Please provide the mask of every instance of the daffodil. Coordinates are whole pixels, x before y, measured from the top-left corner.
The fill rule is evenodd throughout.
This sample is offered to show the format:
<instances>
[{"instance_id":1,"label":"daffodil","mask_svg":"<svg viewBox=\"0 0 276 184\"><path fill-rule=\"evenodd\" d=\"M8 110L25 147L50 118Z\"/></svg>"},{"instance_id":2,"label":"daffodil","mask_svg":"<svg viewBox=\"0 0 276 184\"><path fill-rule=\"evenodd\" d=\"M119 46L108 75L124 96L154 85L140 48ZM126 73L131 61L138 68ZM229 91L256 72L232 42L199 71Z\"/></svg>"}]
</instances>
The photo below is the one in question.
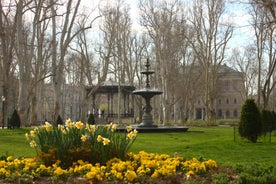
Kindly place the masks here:
<instances>
[{"instance_id":1,"label":"daffodil","mask_svg":"<svg viewBox=\"0 0 276 184\"><path fill-rule=\"evenodd\" d=\"M131 140L131 138L132 140L135 135L133 131L131 131L131 132L127 134L127 138Z\"/></svg>"},{"instance_id":2,"label":"daffodil","mask_svg":"<svg viewBox=\"0 0 276 184\"><path fill-rule=\"evenodd\" d=\"M65 126L70 126L72 122L70 118L68 118L65 123L67 125Z\"/></svg>"},{"instance_id":3,"label":"daffodil","mask_svg":"<svg viewBox=\"0 0 276 184\"><path fill-rule=\"evenodd\" d=\"M33 139L30 143L30 147L34 148L35 147L37 146L35 141Z\"/></svg>"},{"instance_id":4,"label":"daffodil","mask_svg":"<svg viewBox=\"0 0 276 184\"><path fill-rule=\"evenodd\" d=\"M103 137L100 135L98 135L97 140L98 142L102 142L103 141Z\"/></svg>"},{"instance_id":5,"label":"daffodil","mask_svg":"<svg viewBox=\"0 0 276 184\"><path fill-rule=\"evenodd\" d=\"M25 133L25 137L28 142L29 139L29 134L27 133Z\"/></svg>"},{"instance_id":6,"label":"daffodil","mask_svg":"<svg viewBox=\"0 0 276 184\"><path fill-rule=\"evenodd\" d=\"M110 130L113 124L113 122L112 122L107 125L106 126L107 130Z\"/></svg>"},{"instance_id":7,"label":"daffodil","mask_svg":"<svg viewBox=\"0 0 276 184\"><path fill-rule=\"evenodd\" d=\"M136 137L138 133L138 132L135 128L133 131L133 132Z\"/></svg>"},{"instance_id":8,"label":"daffodil","mask_svg":"<svg viewBox=\"0 0 276 184\"><path fill-rule=\"evenodd\" d=\"M84 124L80 121L78 121L79 122L76 122L75 126L77 127L75 128L81 129L83 125Z\"/></svg>"},{"instance_id":9,"label":"daffodil","mask_svg":"<svg viewBox=\"0 0 276 184\"><path fill-rule=\"evenodd\" d=\"M39 128L37 127L35 127L34 130L37 134L39 132Z\"/></svg>"},{"instance_id":10,"label":"daffodil","mask_svg":"<svg viewBox=\"0 0 276 184\"><path fill-rule=\"evenodd\" d=\"M113 132L117 129L117 124L112 124L111 129L112 133Z\"/></svg>"},{"instance_id":11,"label":"daffodil","mask_svg":"<svg viewBox=\"0 0 276 184\"><path fill-rule=\"evenodd\" d=\"M35 136L35 131L33 130L30 131L30 135L33 139Z\"/></svg>"},{"instance_id":12,"label":"daffodil","mask_svg":"<svg viewBox=\"0 0 276 184\"><path fill-rule=\"evenodd\" d=\"M110 140L106 138L103 138L103 145L108 145L110 142Z\"/></svg>"},{"instance_id":13,"label":"daffodil","mask_svg":"<svg viewBox=\"0 0 276 184\"><path fill-rule=\"evenodd\" d=\"M128 131L129 133L132 129L132 127L130 126L126 126L127 133Z\"/></svg>"},{"instance_id":14,"label":"daffodil","mask_svg":"<svg viewBox=\"0 0 276 184\"><path fill-rule=\"evenodd\" d=\"M81 137L82 142L85 142L87 140L87 136L83 135Z\"/></svg>"},{"instance_id":15,"label":"daffodil","mask_svg":"<svg viewBox=\"0 0 276 184\"><path fill-rule=\"evenodd\" d=\"M45 128L48 133L50 131L52 126L49 122L45 122Z\"/></svg>"},{"instance_id":16,"label":"daffodil","mask_svg":"<svg viewBox=\"0 0 276 184\"><path fill-rule=\"evenodd\" d=\"M94 133L96 129L96 126L94 125L89 125L89 127L92 133Z\"/></svg>"},{"instance_id":17,"label":"daffodil","mask_svg":"<svg viewBox=\"0 0 276 184\"><path fill-rule=\"evenodd\" d=\"M66 126L71 128L74 127L75 123L74 125L74 121L73 123L70 118L66 120L65 124Z\"/></svg>"}]
</instances>

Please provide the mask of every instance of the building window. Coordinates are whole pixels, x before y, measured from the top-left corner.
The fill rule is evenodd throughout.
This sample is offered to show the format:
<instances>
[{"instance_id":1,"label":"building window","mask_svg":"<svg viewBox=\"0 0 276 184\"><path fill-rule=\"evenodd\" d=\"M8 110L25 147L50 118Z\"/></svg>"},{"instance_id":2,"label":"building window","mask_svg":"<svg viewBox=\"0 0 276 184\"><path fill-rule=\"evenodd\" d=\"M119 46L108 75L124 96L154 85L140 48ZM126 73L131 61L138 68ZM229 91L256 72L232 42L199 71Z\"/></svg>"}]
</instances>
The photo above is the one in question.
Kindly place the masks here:
<instances>
[{"instance_id":1,"label":"building window","mask_svg":"<svg viewBox=\"0 0 276 184\"><path fill-rule=\"evenodd\" d=\"M229 104L229 99L227 98L226 100L226 104Z\"/></svg>"},{"instance_id":2,"label":"building window","mask_svg":"<svg viewBox=\"0 0 276 184\"><path fill-rule=\"evenodd\" d=\"M200 100L198 100L198 104L200 104Z\"/></svg>"},{"instance_id":3,"label":"building window","mask_svg":"<svg viewBox=\"0 0 276 184\"><path fill-rule=\"evenodd\" d=\"M222 116L222 110L220 108L218 111L218 117L221 118Z\"/></svg>"},{"instance_id":4,"label":"building window","mask_svg":"<svg viewBox=\"0 0 276 184\"><path fill-rule=\"evenodd\" d=\"M230 81L225 81L225 91L229 91L230 89Z\"/></svg>"},{"instance_id":5,"label":"building window","mask_svg":"<svg viewBox=\"0 0 276 184\"><path fill-rule=\"evenodd\" d=\"M234 104L237 104L237 99L235 98L234 100Z\"/></svg>"},{"instance_id":6,"label":"building window","mask_svg":"<svg viewBox=\"0 0 276 184\"><path fill-rule=\"evenodd\" d=\"M233 89L237 91L238 89L238 80L233 80Z\"/></svg>"},{"instance_id":7,"label":"building window","mask_svg":"<svg viewBox=\"0 0 276 184\"><path fill-rule=\"evenodd\" d=\"M226 110L226 118L229 118L230 116L230 111L228 110Z\"/></svg>"},{"instance_id":8,"label":"building window","mask_svg":"<svg viewBox=\"0 0 276 184\"><path fill-rule=\"evenodd\" d=\"M233 113L234 117L237 118L238 117L238 113L236 109L235 109Z\"/></svg>"},{"instance_id":9,"label":"building window","mask_svg":"<svg viewBox=\"0 0 276 184\"><path fill-rule=\"evenodd\" d=\"M218 102L218 104L221 104L221 99L219 99Z\"/></svg>"},{"instance_id":10,"label":"building window","mask_svg":"<svg viewBox=\"0 0 276 184\"><path fill-rule=\"evenodd\" d=\"M196 119L202 119L202 114L203 116L202 112L202 109L201 108L197 108L196 111Z\"/></svg>"}]
</instances>

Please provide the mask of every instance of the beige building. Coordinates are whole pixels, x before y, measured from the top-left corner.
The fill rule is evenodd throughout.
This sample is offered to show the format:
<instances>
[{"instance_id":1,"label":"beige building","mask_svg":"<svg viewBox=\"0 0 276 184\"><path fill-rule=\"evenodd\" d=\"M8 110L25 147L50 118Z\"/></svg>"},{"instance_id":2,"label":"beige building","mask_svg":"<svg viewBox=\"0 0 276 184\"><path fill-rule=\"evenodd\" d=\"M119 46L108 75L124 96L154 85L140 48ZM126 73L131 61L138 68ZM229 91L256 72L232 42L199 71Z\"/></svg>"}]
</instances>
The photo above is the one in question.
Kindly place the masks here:
<instances>
[{"instance_id":1,"label":"beige building","mask_svg":"<svg viewBox=\"0 0 276 184\"><path fill-rule=\"evenodd\" d=\"M231 68L226 65L222 65L219 69L217 75L217 80L215 104L215 115L216 119L234 119L239 118L240 112L245 99L243 98L245 94L245 91L241 73ZM195 105L194 114L194 119L204 119L205 113L205 108L204 103L202 99L204 98L200 97L196 101Z\"/></svg>"}]
</instances>

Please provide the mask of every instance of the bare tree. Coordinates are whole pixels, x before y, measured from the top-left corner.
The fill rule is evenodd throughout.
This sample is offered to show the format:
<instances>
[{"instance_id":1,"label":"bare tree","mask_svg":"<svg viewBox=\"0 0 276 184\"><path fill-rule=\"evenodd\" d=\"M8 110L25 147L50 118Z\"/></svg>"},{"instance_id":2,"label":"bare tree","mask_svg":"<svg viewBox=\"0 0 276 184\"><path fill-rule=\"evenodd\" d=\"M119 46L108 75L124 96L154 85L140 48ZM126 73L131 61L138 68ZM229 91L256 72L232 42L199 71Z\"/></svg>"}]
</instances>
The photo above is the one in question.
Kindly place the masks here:
<instances>
[{"instance_id":1,"label":"bare tree","mask_svg":"<svg viewBox=\"0 0 276 184\"><path fill-rule=\"evenodd\" d=\"M36 123L38 120L38 107L39 99L41 99L41 91L43 82L45 78L49 77L48 72L49 43L46 38L48 25L49 21L48 14L49 7L42 1L18 1L16 8L18 13L17 20L17 45L16 49L17 57L17 61L19 68L19 89L18 106L22 121L23 124L30 123ZM33 14L33 22L29 23L23 19L23 18L32 16ZM26 11L29 14L25 15Z\"/></svg>"},{"instance_id":2,"label":"bare tree","mask_svg":"<svg viewBox=\"0 0 276 184\"><path fill-rule=\"evenodd\" d=\"M118 83L118 102L117 113L121 115L121 86L126 83L133 84L135 72L136 71L133 67L137 64L133 60L133 55L132 44L135 40L135 37L131 36L131 23L129 13L129 6L123 1L119 0L112 3L108 2L101 10L104 20L102 25L101 30L104 36L103 45L99 50L101 58L105 61L105 66L109 66L107 71L104 70L105 75L109 72L110 76L113 76L115 81ZM118 116L118 121L120 124L120 116ZM106 67L102 68L107 69Z\"/></svg>"},{"instance_id":3,"label":"bare tree","mask_svg":"<svg viewBox=\"0 0 276 184\"><path fill-rule=\"evenodd\" d=\"M11 94L11 86L8 84L11 84L11 80L13 77L13 73L14 75L15 68L13 64L14 56L14 51L16 42L15 37L16 39L16 22L15 17L17 16L13 14L13 11L12 4L6 5L5 3L3 6L3 1L0 1L0 64L1 62L0 68L2 95L5 99L4 107L2 107L4 112L2 119L5 121L7 116L7 108L9 104L10 101L9 94ZM4 126L4 121L3 124L2 126Z\"/></svg>"},{"instance_id":4,"label":"bare tree","mask_svg":"<svg viewBox=\"0 0 276 184\"><path fill-rule=\"evenodd\" d=\"M58 16L56 8L59 6L54 0L49 1L51 5L52 27L52 66L53 78L52 80L54 88L55 96L55 101L54 118L56 118L58 114L61 114L61 102L62 92L61 87L64 82L64 70L66 54L68 50L70 44L75 37L82 31L91 28L91 25L86 26L79 29L74 30L75 24L78 14L81 0L74 1L70 0L66 2L66 9L64 14L59 15L63 17L58 28L57 24L57 20ZM60 27L60 34L57 38L58 31L57 31Z\"/></svg>"},{"instance_id":5,"label":"bare tree","mask_svg":"<svg viewBox=\"0 0 276 184\"><path fill-rule=\"evenodd\" d=\"M180 1L177 0L169 2L170 1L159 1L151 0L149 1L140 1L140 8L141 24L146 30L152 41L152 50L154 54L155 58L152 57L152 60L156 60L154 64L155 71L160 71L155 74L156 81L154 82L157 86L161 87L163 92L162 97L162 105L159 109L161 113L160 120L164 120L165 123L167 123L171 117L175 115L174 111L176 102L180 99L175 96L174 92L179 82L175 80L180 78L176 75L179 73L178 70L181 58L181 50L184 39L183 34L183 29L186 25L183 17Z\"/></svg>"},{"instance_id":6,"label":"bare tree","mask_svg":"<svg viewBox=\"0 0 276 184\"><path fill-rule=\"evenodd\" d=\"M258 66L256 60L256 49L252 46L248 45L244 50L236 49L235 48L232 52L231 60L233 63L233 68L240 72L243 81L245 92L245 94L241 94L244 101L249 98L253 98L257 91L254 89L257 89L257 82Z\"/></svg>"},{"instance_id":7,"label":"bare tree","mask_svg":"<svg viewBox=\"0 0 276 184\"><path fill-rule=\"evenodd\" d=\"M191 14L190 26L192 27L191 32L192 30L197 37L191 39L187 37L187 41L189 42L195 53L198 61L201 66L202 66L204 75L204 92L205 116L208 121L215 118L215 112L214 105L216 97L216 90L217 74L219 67L225 60L225 55L226 47L228 42L232 36L233 30L232 26L227 21L223 21L222 16L225 11L225 2L222 0L195 0L193 6Z\"/></svg>"},{"instance_id":8,"label":"bare tree","mask_svg":"<svg viewBox=\"0 0 276 184\"><path fill-rule=\"evenodd\" d=\"M276 42L275 37L275 31L276 27L275 24L266 24L271 20L271 16L268 12L264 10L262 6L253 3L251 7L252 25L254 29L255 37L255 43L257 52L258 70L258 82L257 101L257 105L264 108L268 107L269 98L275 86L276 82L273 75L275 71L276 65L276 55L275 46ZM262 96L262 101L260 100Z\"/></svg>"},{"instance_id":9,"label":"bare tree","mask_svg":"<svg viewBox=\"0 0 276 184\"><path fill-rule=\"evenodd\" d=\"M81 101L81 115L80 119L85 122L88 109L89 103L92 97L100 85L105 81L108 69L108 64L100 65L103 63L96 62L96 60L93 53L92 54L92 49L89 45L88 37L86 31L82 31L76 38L76 48L70 47L74 53L71 54L72 62L67 65L70 68L67 68L68 72L67 75L74 75L72 80L67 82L73 82L74 85L78 85L82 88ZM88 86L92 87L89 92L87 89ZM81 22L79 26L84 26ZM72 70L72 65L76 69ZM97 19L100 17L96 17L93 21ZM106 67L100 67L104 65Z\"/></svg>"},{"instance_id":10,"label":"bare tree","mask_svg":"<svg viewBox=\"0 0 276 184\"><path fill-rule=\"evenodd\" d=\"M271 24L272 25L276 23L276 11L275 13L276 6L276 2L273 0L250 0L252 1L248 1L254 6L257 6L263 9L267 15L267 19L266 22L267 24Z\"/></svg>"},{"instance_id":11,"label":"bare tree","mask_svg":"<svg viewBox=\"0 0 276 184\"><path fill-rule=\"evenodd\" d=\"M29 121L32 123L38 122L38 117L39 113L42 114L40 109L44 109L39 105L43 105L43 101L42 90L45 79L51 77L49 65L50 67L49 59L51 54L50 49L51 46L48 38L47 37L47 33L49 26L48 27L50 20L49 15L50 7L42 0L32 1L32 4L30 4L30 10L34 15L33 22L30 28L30 40L28 44L29 46L28 50L29 50L28 58L32 63L30 67L31 69L32 78L30 87L28 95L29 102L30 100Z\"/></svg>"}]
</instances>

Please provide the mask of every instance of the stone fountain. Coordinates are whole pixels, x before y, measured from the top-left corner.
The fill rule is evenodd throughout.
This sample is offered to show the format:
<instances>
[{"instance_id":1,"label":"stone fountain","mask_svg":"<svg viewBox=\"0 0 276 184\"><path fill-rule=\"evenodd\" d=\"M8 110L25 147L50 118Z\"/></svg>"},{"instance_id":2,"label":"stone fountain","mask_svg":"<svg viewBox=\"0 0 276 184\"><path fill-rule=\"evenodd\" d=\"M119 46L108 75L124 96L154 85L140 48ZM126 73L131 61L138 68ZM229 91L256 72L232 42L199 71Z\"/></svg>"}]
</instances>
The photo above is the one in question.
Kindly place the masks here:
<instances>
[{"instance_id":1,"label":"stone fountain","mask_svg":"<svg viewBox=\"0 0 276 184\"><path fill-rule=\"evenodd\" d=\"M158 126L154 123L153 118L151 113L152 109L150 102L151 98L157 95L159 95L163 93L163 92L157 89L152 88L151 89L149 76L155 73L154 71L150 69L149 59L147 59L147 61L145 65L146 69L146 70L141 72L141 74L146 75L146 84L144 88L133 91L133 94L142 96L143 97L145 101L145 105L143 108L143 113L142 120L138 126L131 126L136 129L140 132L185 132L189 129L185 126Z\"/></svg>"},{"instance_id":2,"label":"stone fountain","mask_svg":"<svg viewBox=\"0 0 276 184\"><path fill-rule=\"evenodd\" d=\"M140 122L139 127L156 127L158 126L154 124L152 114L151 115L152 108L150 102L151 98L155 96L155 95L159 95L163 93L163 92L157 89L154 89L150 87L150 83L149 78L150 75L155 73L154 71L149 69L150 65L149 63L149 59L147 59L147 61L145 65L146 66L146 70L140 73L146 75L146 83L145 88L133 91L133 94L142 96L145 100L145 105L143 108L143 114L141 124Z\"/></svg>"}]
</instances>

